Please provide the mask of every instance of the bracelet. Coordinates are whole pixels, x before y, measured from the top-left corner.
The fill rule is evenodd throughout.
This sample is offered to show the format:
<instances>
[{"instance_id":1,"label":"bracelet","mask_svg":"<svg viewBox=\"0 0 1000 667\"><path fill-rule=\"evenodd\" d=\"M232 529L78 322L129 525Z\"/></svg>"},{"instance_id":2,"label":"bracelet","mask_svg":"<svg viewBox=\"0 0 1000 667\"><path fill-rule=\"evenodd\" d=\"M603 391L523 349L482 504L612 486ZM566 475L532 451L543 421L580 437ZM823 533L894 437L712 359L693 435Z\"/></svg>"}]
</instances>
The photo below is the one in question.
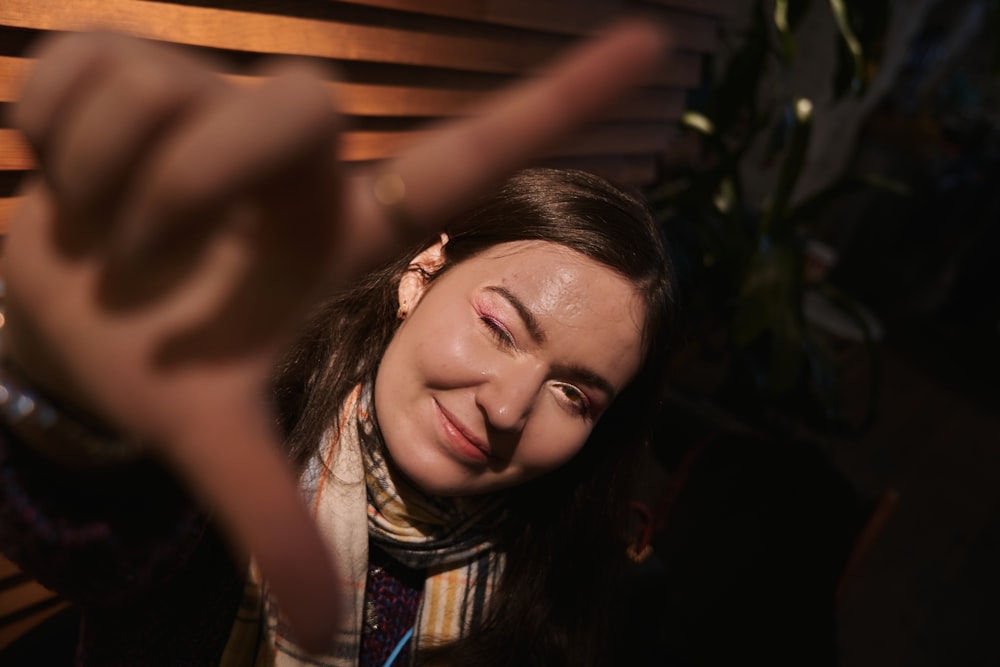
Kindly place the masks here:
<instances>
[{"instance_id":1,"label":"bracelet","mask_svg":"<svg viewBox=\"0 0 1000 667\"><path fill-rule=\"evenodd\" d=\"M145 447L138 440L120 437L107 428L99 425L96 419L83 416L48 397L30 382L12 360L4 356L0 362L0 420L14 436L31 449L60 464L81 468L101 468L137 460L145 454ZM3 310L0 306L0 334L5 323ZM0 283L0 299L4 287Z\"/></svg>"}]
</instances>

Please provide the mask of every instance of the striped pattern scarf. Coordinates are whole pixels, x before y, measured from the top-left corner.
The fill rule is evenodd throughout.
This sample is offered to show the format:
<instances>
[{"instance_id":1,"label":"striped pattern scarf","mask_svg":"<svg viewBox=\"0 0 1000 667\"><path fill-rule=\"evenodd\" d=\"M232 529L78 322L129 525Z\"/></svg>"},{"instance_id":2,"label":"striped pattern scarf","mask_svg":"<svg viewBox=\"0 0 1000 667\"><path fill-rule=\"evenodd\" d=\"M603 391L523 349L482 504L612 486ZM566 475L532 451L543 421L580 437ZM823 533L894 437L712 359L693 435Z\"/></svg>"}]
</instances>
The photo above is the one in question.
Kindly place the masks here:
<instances>
[{"instance_id":1,"label":"striped pattern scarf","mask_svg":"<svg viewBox=\"0 0 1000 667\"><path fill-rule=\"evenodd\" d=\"M335 555L345 601L344 619L330 649L322 654L310 654L297 646L278 621L277 610L268 598L266 585L252 566L244 599L220 664L224 667L296 667L300 666L355 667L358 663L364 611L369 539L406 566L427 570L427 576L414 634L418 653L420 648L461 638L471 625L481 618L503 566L502 557L482 535L502 518L498 501L487 498L443 498L426 496L400 478L393 479L379 449L362 445L376 437L368 409L371 392L358 388L344 406L337 431L331 431L302 476L302 487L324 540Z\"/></svg>"}]
</instances>

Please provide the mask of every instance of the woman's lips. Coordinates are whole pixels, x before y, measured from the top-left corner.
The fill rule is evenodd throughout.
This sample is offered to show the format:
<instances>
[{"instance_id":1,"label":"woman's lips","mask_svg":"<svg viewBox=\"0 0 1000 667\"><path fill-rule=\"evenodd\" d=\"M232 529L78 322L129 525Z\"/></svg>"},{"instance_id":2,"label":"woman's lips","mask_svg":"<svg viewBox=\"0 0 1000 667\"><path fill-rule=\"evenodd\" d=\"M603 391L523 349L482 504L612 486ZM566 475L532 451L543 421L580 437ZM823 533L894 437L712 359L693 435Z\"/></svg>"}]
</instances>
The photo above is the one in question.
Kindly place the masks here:
<instances>
[{"instance_id":1,"label":"woman's lips","mask_svg":"<svg viewBox=\"0 0 1000 667\"><path fill-rule=\"evenodd\" d=\"M463 458L479 463L486 462L490 456L490 448L489 443L475 435L435 400L434 403L442 429L448 441Z\"/></svg>"}]
</instances>

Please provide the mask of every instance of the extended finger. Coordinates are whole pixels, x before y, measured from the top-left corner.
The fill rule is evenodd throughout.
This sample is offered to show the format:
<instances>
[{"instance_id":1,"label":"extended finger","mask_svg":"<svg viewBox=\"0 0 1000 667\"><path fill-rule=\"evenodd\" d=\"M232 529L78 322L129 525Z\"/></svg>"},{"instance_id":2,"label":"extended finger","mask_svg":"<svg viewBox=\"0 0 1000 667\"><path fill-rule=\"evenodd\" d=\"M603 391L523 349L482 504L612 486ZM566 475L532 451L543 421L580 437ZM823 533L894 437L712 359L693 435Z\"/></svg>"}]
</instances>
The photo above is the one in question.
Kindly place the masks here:
<instances>
[{"instance_id":1,"label":"extended finger","mask_svg":"<svg viewBox=\"0 0 1000 667\"><path fill-rule=\"evenodd\" d=\"M188 418L182 431L173 438L166 454L210 509L217 512L232 540L253 556L282 614L288 621L297 641L310 650L327 649L340 620L343 605L335 566L300 495L296 481L273 436L273 422L263 401L252 401L244 407L225 400L212 400L213 406L205 404L199 418Z\"/></svg>"},{"instance_id":2,"label":"extended finger","mask_svg":"<svg viewBox=\"0 0 1000 667\"><path fill-rule=\"evenodd\" d=\"M355 206L364 208L374 189L395 209L396 219L370 225L371 217L356 216L370 223L368 227L355 229L356 242L361 248L377 249L382 242L388 250L394 247L385 240L404 240L425 236L449 218L498 185L515 170L525 165L602 113L613 102L643 80L662 60L667 38L660 26L631 19L618 25L601 38L588 42L558 61L546 74L517 86L490 101L484 114L448 125L430 139L393 159L365 182L359 181L352 196Z\"/></svg>"},{"instance_id":3,"label":"extended finger","mask_svg":"<svg viewBox=\"0 0 1000 667\"><path fill-rule=\"evenodd\" d=\"M53 37L40 42L34 55L38 63L23 86L13 116L14 123L37 152L44 169L46 149L57 125L63 120L67 111L72 109L75 97L88 87L103 71L106 53L104 41L101 37L91 34L84 35L72 34Z\"/></svg>"}]
</instances>

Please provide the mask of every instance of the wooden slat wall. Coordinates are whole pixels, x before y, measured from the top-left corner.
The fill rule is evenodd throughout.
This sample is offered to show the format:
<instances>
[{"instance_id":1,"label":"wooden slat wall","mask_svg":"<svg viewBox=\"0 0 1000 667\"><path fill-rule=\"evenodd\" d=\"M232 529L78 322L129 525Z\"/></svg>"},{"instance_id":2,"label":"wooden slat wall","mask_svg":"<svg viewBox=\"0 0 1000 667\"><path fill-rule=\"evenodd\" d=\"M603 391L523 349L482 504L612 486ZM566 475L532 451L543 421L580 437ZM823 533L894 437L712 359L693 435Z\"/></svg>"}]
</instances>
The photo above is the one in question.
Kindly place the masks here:
<instances>
[{"instance_id":1,"label":"wooden slat wall","mask_svg":"<svg viewBox=\"0 0 1000 667\"><path fill-rule=\"evenodd\" d=\"M536 69L575 40L598 30L609 20L628 12L639 12L672 25L678 52L664 65L647 88L637 92L587 134L557 150L550 162L587 168L627 182L642 184L654 178L656 157L668 147L687 90L699 82L702 55L716 49L717 27L737 0L356 0L350 3L327 0L182 0L174 3L149 0L1 0L0 5L0 112L13 103L33 63L24 55L34 40L48 32L106 28L215 52L226 75L240 82L251 80L240 68L270 54L304 56L330 63L340 78L329 85L348 121L343 156L348 161L373 161L390 155L406 142L414 140L427 122L461 114L493 90ZM16 190L25 173L35 167L31 153L8 123L9 113L0 116L0 233L16 204Z\"/></svg>"},{"instance_id":2,"label":"wooden slat wall","mask_svg":"<svg viewBox=\"0 0 1000 667\"><path fill-rule=\"evenodd\" d=\"M0 651L25 633L59 611L67 607L68 603L58 598L56 594L24 576L14 564L0 556Z\"/></svg>"}]
</instances>

